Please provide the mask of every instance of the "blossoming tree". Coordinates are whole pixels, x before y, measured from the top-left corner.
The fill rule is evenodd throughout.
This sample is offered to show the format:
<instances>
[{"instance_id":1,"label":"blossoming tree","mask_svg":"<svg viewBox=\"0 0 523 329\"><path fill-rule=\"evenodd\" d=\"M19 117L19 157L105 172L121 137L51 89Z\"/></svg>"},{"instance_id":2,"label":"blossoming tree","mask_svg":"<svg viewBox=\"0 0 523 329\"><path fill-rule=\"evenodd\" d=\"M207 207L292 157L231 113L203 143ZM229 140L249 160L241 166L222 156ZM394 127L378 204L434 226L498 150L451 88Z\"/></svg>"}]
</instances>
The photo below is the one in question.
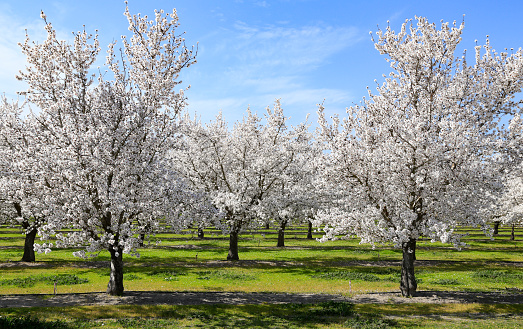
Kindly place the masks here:
<instances>
[{"instance_id":1,"label":"blossoming tree","mask_svg":"<svg viewBox=\"0 0 523 329\"><path fill-rule=\"evenodd\" d=\"M215 121L203 126L200 121L185 117L185 148L173 156L173 165L186 173L185 177L190 180L197 190L205 191L209 200L220 214L215 225L229 235L229 245L228 260L238 260L238 236L242 230L262 226L264 222L259 215L262 201L281 185L286 178L286 173L297 157L298 149L295 142L304 140L308 134L305 124L291 129L287 126L287 119L284 115L278 100L273 109L267 108L263 124L262 118L248 111L241 122L237 122L231 131L220 113Z\"/></svg>"},{"instance_id":2,"label":"blossoming tree","mask_svg":"<svg viewBox=\"0 0 523 329\"><path fill-rule=\"evenodd\" d=\"M312 141L312 135L303 132L300 138L293 141L295 153L293 163L286 169L277 185L260 203L258 209L258 216L268 222L272 222L274 226L278 228L278 234L277 247L285 247L285 231L288 225L294 223L308 223L317 209L321 208L322 192L315 183L317 175L317 167L314 160L321 152ZM307 128L304 124L302 128Z\"/></svg>"},{"instance_id":3,"label":"blossoming tree","mask_svg":"<svg viewBox=\"0 0 523 329\"><path fill-rule=\"evenodd\" d=\"M111 270L107 293L113 295L123 295L123 253L136 254L142 238L156 231L163 217L175 228L183 227L184 223L180 216L184 207L195 196L188 193L178 175L165 164L169 150L176 146L177 133L176 116L185 106L184 92L175 90L180 82L178 78L180 71L195 62L195 51L185 46L183 35L177 32L178 18L176 11L166 14L162 11L157 11L151 21L147 16L131 15L126 5L125 14L129 24L130 37L122 36L123 49L115 51L116 41L108 46L105 68L93 74L93 65L100 51L98 36L88 34L85 30L75 33L72 43L56 39L56 32L42 12L42 17L46 23L47 39L40 43L31 42L28 36L21 46L29 65L17 76L30 86L23 94L29 103L37 107L32 116L35 122L33 139L39 150L40 174L47 183L45 201L48 206L45 225L38 231L44 239L55 234L57 247L70 246L83 248L74 254L83 257L108 250L111 257ZM53 243L38 245L38 251L49 251ZM61 233L62 229L74 229L71 233Z\"/></svg>"},{"instance_id":4,"label":"blossoming tree","mask_svg":"<svg viewBox=\"0 0 523 329\"><path fill-rule=\"evenodd\" d=\"M509 174L505 175L504 180L505 185L504 193L502 193L498 200L499 204L496 210L496 220L497 220L504 225L512 225L511 240L515 240L515 225L523 223L523 178L520 164L520 166Z\"/></svg>"},{"instance_id":5,"label":"blossoming tree","mask_svg":"<svg viewBox=\"0 0 523 329\"><path fill-rule=\"evenodd\" d=\"M507 163L503 177L503 191L498 198L498 202L493 206L492 215L496 220L496 224L512 225L512 230L511 239L515 240L515 225L523 223L523 143L523 119L517 114L510 122L508 131L501 144L506 157Z\"/></svg>"},{"instance_id":6,"label":"blossoming tree","mask_svg":"<svg viewBox=\"0 0 523 329\"><path fill-rule=\"evenodd\" d=\"M0 202L2 202L2 221L13 226L21 226L25 235L24 250L22 261L31 262L35 260L34 244L38 229L44 222L45 205L41 202L45 198L40 187L44 183L37 173L38 163L34 155L38 152L32 141L31 126L29 120L23 120L21 115L23 107L16 102L9 103L5 97L0 101Z\"/></svg>"},{"instance_id":7,"label":"blossoming tree","mask_svg":"<svg viewBox=\"0 0 523 329\"><path fill-rule=\"evenodd\" d=\"M343 120L335 116L331 124L327 122L323 107L319 109L319 138L330 150L325 155L325 179L346 189L348 196L340 205L319 214L317 224L325 225L325 239L334 239L342 235L358 235L364 243L392 243L403 250L400 288L403 296L412 296L417 288L414 272L416 241L423 236L460 246L459 235L454 232L456 225L478 225L487 230L486 220L480 213L491 201L489 192L497 184L499 173L495 167L495 142L499 134L498 119L504 114L513 113L519 103L513 96L520 91L523 81L523 60L521 50L512 54L495 52L488 44L475 47L475 65L469 65L464 54L460 58L454 55L461 38L464 25L442 23L440 29L422 17L416 17L415 23L408 19L397 33L389 27L376 33L375 47L390 63L392 71L381 85L358 105L349 108Z\"/></svg>"}]
</instances>

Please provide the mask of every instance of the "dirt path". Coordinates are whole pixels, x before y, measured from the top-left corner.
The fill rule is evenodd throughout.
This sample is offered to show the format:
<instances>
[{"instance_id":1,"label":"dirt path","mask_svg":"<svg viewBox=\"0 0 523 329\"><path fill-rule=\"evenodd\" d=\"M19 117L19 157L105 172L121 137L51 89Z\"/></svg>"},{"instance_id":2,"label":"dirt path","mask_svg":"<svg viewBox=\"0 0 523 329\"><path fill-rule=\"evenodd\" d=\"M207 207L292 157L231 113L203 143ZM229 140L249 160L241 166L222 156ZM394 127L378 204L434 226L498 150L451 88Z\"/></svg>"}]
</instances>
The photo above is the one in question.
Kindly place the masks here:
<instances>
[{"instance_id":1,"label":"dirt path","mask_svg":"<svg viewBox=\"0 0 523 329\"><path fill-rule=\"evenodd\" d=\"M523 304L523 294L462 292L437 292L425 291L419 292L417 297L409 298L404 298L398 293L373 293L346 297L338 295L318 294L259 293L219 292L149 292L129 291L122 297L114 297L101 293L60 294L56 295L27 294L21 295L6 295L0 296L0 307L38 307L104 305L187 305L218 304L228 304L233 305L252 304L313 303L332 301L345 301L358 304L371 303L383 304L388 303L434 303L438 304L451 303L515 304Z\"/></svg>"}]
</instances>

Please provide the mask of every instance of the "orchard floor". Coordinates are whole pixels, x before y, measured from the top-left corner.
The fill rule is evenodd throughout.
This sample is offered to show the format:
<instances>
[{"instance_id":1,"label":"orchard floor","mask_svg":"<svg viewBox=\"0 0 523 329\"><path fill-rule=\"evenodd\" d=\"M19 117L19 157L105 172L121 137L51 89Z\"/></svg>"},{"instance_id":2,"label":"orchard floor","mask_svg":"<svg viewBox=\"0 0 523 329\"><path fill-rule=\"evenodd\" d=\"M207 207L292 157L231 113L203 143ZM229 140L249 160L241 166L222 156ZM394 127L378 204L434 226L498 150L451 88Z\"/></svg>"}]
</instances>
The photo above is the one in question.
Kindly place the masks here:
<instances>
[{"instance_id":1,"label":"orchard floor","mask_svg":"<svg viewBox=\"0 0 523 329\"><path fill-rule=\"evenodd\" d=\"M0 308L11 307L33 307L111 305L190 305L223 304L235 305L256 304L307 303L316 303L330 301L344 301L356 304L393 304L416 303L448 304L453 303L506 304L523 304L523 293L465 292L421 291L414 298L404 298L398 293L370 293L345 297L340 295L314 294L266 293L218 292L171 292L127 291L123 297L115 297L102 293L59 294L55 295L32 294L14 295L4 295L0 297Z\"/></svg>"},{"instance_id":2,"label":"orchard floor","mask_svg":"<svg viewBox=\"0 0 523 329\"><path fill-rule=\"evenodd\" d=\"M243 292L235 292L209 291L199 292L125 291L124 296L118 297L111 296L100 292L89 293L47 294L8 294L0 295L0 308L15 307L87 306L120 305L204 305L217 304L240 305L254 304L315 303L330 301L344 301L356 304L407 304L416 303L449 304L455 303L468 304L474 303L481 304L523 304L523 292L519 289L512 291L495 292L441 291L419 291L415 297L409 298L402 297L398 288L398 292L380 292L361 294L354 294L347 296L328 294L285 293ZM42 262L29 263L23 262L0 263L0 268L53 268L55 264ZM358 261L349 261L337 265L352 266L369 266L378 264L382 266L397 266L400 262L392 261L377 261L372 262ZM274 266L289 266L295 262L275 262L239 261L233 263L239 267L262 263ZM104 261L74 263L74 267L101 268L107 268L110 264ZM431 266L452 263L452 261L427 261L417 260L417 266ZM221 261L210 261L205 263L204 267L220 267L227 266L231 262ZM500 264L516 268L523 268L523 262L497 262Z\"/></svg>"}]
</instances>

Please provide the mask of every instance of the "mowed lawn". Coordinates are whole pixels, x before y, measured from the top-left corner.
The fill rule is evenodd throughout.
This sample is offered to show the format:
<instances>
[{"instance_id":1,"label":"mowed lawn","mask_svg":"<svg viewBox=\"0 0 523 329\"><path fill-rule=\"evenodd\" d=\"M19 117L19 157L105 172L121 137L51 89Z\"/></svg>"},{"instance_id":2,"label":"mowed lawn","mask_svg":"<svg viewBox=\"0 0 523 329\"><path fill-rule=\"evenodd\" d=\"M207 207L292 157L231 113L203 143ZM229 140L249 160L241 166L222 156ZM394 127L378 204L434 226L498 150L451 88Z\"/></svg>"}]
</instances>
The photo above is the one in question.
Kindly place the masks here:
<instances>
[{"instance_id":1,"label":"mowed lawn","mask_svg":"<svg viewBox=\"0 0 523 329\"><path fill-rule=\"evenodd\" d=\"M182 234L162 233L151 239L151 243L139 250L140 258L125 256L124 283L126 291L216 291L314 293L339 294L347 296L371 292L399 292L399 286L401 251L387 245L374 247L360 243L357 238L323 243L307 239L305 227L291 227L286 232L286 247L276 248L277 233L274 229L245 232L239 241L240 261L226 262L228 238L213 229L206 230L204 239L197 238L195 232L187 231ZM441 325L458 328L470 325L477 326L515 327L522 319L522 305L495 305L488 308L479 304L437 305L418 307L413 304L391 306L381 305L334 305L298 305L204 306L130 306L127 312L119 312L121 306L104 306L86 308L79 313L79 307L34 309L30 312L38 319L59 320L58 324L71 327L110 327L121 328L223 326L223 321L237 322L237 327L302 327L355 327L364 325L370 328L413 326L437 327ZM516 240L510 240L510 227L502 227L498 235L491 240L479 230L471 228L460 229L468 246L458 251L453 246L419 240L416 252L416 273L419 291L441 291L497 292L523 295L523 228L516 228ZM0 294L42 294L65 293L104 292L108 281L108 252L103 252L88 260L79 259L72 256L73 249L59 249L47 254L36 255L37 262L31 266L19 262L23 252L23 236L17 228L0 227L0 263L2 267ZM28 314L27 309L0 309L0 314L12 321ZM315 232L314 238L321 238L321 233Z\"/></svg>"}]
</instances>

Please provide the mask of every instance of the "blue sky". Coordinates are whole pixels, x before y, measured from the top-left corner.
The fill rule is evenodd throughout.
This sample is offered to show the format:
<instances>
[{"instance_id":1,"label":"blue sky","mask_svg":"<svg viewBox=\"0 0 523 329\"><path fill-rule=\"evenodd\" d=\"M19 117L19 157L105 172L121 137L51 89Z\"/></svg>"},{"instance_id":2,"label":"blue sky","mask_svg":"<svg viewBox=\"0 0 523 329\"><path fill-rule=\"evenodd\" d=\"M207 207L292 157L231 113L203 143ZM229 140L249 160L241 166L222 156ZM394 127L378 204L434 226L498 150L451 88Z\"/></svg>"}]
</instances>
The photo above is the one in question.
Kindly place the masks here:
<instances>
[{"instance_id":1,"label":"blue sky","mask_svg":"<svg viewBox=\"0 0 523 329\"><path fill-rule=\"evenodd\" d=\"M259 113L280 97L285 112L292 117L293 124L303 121L307 113L311 113L310 122L316 121L316 105L324 101L328 113L343 113L346 107L358 102L366 95L366 87L375 88L374 80L382 81L382 75L389 73L390 69L384 59L374 48L368 32L380 27L385 28L388 20L394 29L398 30L402 22L417 15L427 17L431 22L462 20L465 13L465 29L461 48L473 49L476 38L481 45L488 33L495 50L523 47L523 1L484 0L466 1L433 1L267 0L128 0L131 13L153 14L155 8L170 11L175 7L180 17L180 30L185 31L188 45L199 44L198 63L182 74L184 86L190 84L191 88L187 93L190 111L199 114L204 122L212 120L221 108L226 121L233 122L241 118L248 106ZM13 77L26 63L16 43L23 42L26 28L33 40L43 40L45 36L40 15L41 8L63 38L70 38L70 32L81 30L84 24L89 32L98 28L102 47L127 32L127 23L123 15L124 3L118 0L58 1L0 0L0 91L10 98L16 97L14 92L26 88Z\"/></svg>"}]
</instances>

